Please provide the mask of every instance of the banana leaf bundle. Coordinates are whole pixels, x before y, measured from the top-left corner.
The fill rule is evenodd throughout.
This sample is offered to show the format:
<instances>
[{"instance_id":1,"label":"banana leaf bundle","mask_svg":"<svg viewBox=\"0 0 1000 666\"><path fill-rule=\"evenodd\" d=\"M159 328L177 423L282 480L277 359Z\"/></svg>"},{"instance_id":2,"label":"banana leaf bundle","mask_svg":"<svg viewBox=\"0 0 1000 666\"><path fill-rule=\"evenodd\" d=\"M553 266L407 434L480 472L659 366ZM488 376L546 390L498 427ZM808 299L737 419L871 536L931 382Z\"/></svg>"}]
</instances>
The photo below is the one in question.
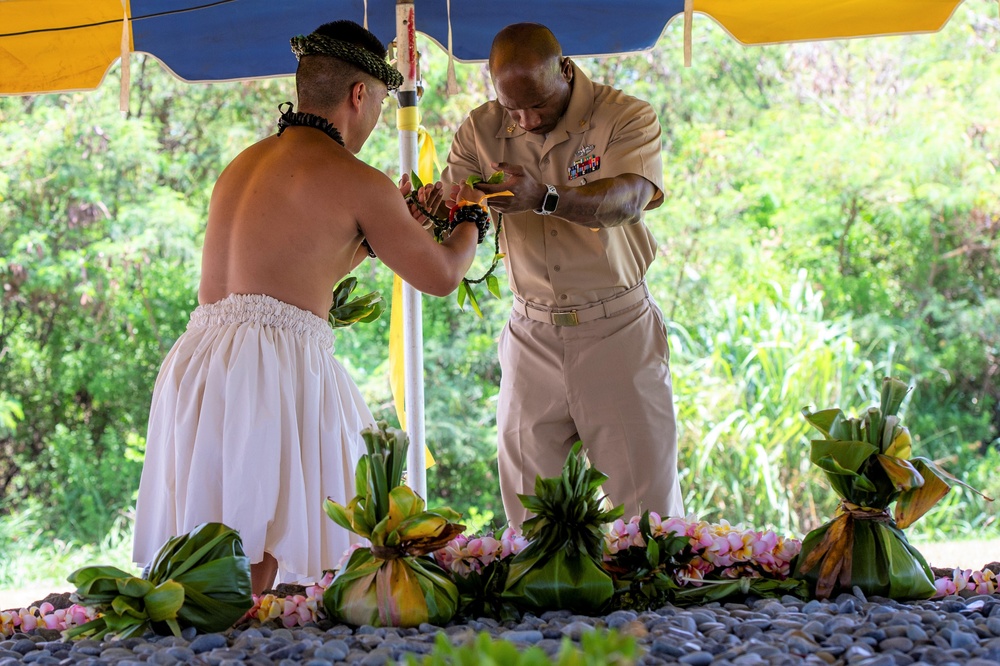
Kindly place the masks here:
<instances>
[{"instance_id":1,"label":"banana leaf bundle","mask_svg":"<svg viewBox=\"0 0 1000 666\"><path fill-rule=\"evenodd\" d=\"M144 577L139 578L111 566L92 566L79 569L68 577L69 582L78 586L73 598L82 605L95 607L102 617L64 632L66 639L84 636L99 638L110 632L122 639L141 635L150 629L160 634L171 633L179 637L182 628L191 626L202 632L218 632L229 628L252 607L250 565L237 532L221 523L205 523L186 534L171 539L159 550Z\"/></svg>"},{"instance_id":2,"label":"banana leaf bundle","mask_svg":"<svg viewBox=\"0 0 1000 666\"><path fill-rule=\"evenodd\" d=\"M458 605L458 589L429 554L440 548L466 528L457 522L462 516L448 507L427 512L424 500L401 482L409 442L406 433L381 423L362 432L367 451L358 464L355 475L356 495L345 507L329 499L323 504L327 515L339 525L369 540L372 545L355 550L345 566L324 593L323 602L329 616L353 625L415 627L422 623L444 625L454 616Z\"/></svg>"},{"instance_id":3,"label":"banana leaf bundle","mask_svg":"<svg viewBox=\"0 0 1000 666\"><path fill-rule=\"evenodd\" d=\"M356 277L351 276L344 279L334 288L332 304L328 316L331 327L336 328L348 327L357 322L369 323L378 319L384 311L385 303L378 291L374 291L350 300L351 293L356 289L358 282Z\"/></svg>"},{"instance_id":4,"label":"banana leaf bundle","mask_svg":"<svg viewBox=\"0 0 1000 666\"><path fill-rule=\"evenodd\" d=\"M882 596L900 600L929 598L934 592L934 575L922 555L907 540L902 530L915 522L948 493L952 484L967 486L929 459L911 456L912 444L910 434L897 413L909 389L906 382L887 376L882 382L880 407L871 407L861 418L849 418L838 408L803 413L807 421L824 435L824 439L811 441L810 461L822 469L841 499L836 518L807 534L796 564L795 577L806 580L817 598L827 598L839 590L849 590L855 584L866 594ZM895 507L892 516L887 509L894 501Z\"/></svg>"},{"instance_id":5,"label":"banana leaf bundle","mask_svg":"<svg viewBox=\"0 0 1000 666\"><path fill-rule=\"evenodd\" d=\"M502 597L520 608L537 612L567 609L583 614L600 612L610 601L615 591L612 579L602 565L604 539L602 526L622 516L623 506L604 511L600 486L608 479L606 475L587 465L581 442L577 442L571 450L560 476L548 479L536 478L534 496L519 495L522 505L536 515L523 524L524 535L531 543L511 560L506 583Z\"/></svg>"}]
</instances>

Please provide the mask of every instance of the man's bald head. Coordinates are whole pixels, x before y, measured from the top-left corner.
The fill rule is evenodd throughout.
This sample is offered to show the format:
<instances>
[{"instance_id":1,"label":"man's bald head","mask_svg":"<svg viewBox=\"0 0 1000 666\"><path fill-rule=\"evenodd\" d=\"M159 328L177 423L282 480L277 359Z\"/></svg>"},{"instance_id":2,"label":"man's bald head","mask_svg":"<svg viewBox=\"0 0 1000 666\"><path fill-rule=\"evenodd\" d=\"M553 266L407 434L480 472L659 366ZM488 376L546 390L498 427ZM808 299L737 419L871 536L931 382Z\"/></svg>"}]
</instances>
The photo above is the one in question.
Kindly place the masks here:
<instances>
[{"instance_id":1,"label":"man's bald head","mask_svg":"<svg viewBox=\"0 0 1000 666\"><path fill-rule=\"evenodd\" d=\"M550 29L543 25L535 23L517 23L504 28L496 35L492 44L489 61L490 70L494 77L499 72L514 69L522 73L526 70L558 76L562 57L562 47Z\"/></svg>"},{"instance_id":2,"label":"man's bald head","mask_svg":"<svg viewBox=\"0 0 1000 666\"><path fill-rule=\"evenodd\" d=\"M498 101L508 112L514 121L526 131L544 135L555 128L568 106L572 90L573 66L569 59L563 57L559 42L548 28L536 23L518 23L506 27L497 34L492 44L489 63L491 76Z\"/></svg>"}]
</instances>

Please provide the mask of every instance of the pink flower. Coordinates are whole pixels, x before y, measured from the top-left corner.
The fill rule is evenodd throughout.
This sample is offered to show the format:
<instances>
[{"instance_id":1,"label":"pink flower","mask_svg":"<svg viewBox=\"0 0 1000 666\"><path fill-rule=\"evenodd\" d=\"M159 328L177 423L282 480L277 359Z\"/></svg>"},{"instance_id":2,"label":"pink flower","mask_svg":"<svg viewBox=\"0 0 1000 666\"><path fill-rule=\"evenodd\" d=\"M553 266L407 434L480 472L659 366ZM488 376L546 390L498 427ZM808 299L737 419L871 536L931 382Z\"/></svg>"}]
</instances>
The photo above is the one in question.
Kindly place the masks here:
<instances>
[{"instance_id":1,"label":"pink flower","mask_svg":"<svg viewBox=\"0 0 1000 666\"><path fill-rule=\"evenodd\" d=\"M956 594L957 592L954 581L950 578L942 577L936 579L934 584L935 586L935 593L932 598L942 597Z\"/></svg>"},{"instance_id":2,"label":"pink flower","mask_svg":"<svg viewBox=\"0 0 1000 666\"><path fill-rule=\"evenodd\" d=\"M329 570L325 571L322 579L313 585L306 588L306 597L313 598L321 599L326 589L332 582L334 578L334 572Z\"/></svg>"},{"instance_id":3,"label":"pink flower","mask_svg":"<svg viewBox=\"0 0 1000 666\"><path fill-rule=\"evenodd\" d=\"M994 594L998 588L997 576L991 570L985 569L981 571L976 571L972 573L972 579L969 584L970 588L974 590L977 594L985 594L983 595Z\"/></svg>"},{"instance_id":4,"label":"pink flower","mask_svg":"<svg viewBox=\"0 0 1000 666\"><path fill-rule=\"evenodd\" d=\"M654 536L691 536L689 529L693 532L694 524L681 517L671 517L664 521L660 522L658 530L653 531ZM651 529L652 527L652 514L651 512Z\"/></svg>"},{"instance_id":5,"label":"pink flower","mask_svg":"<svg viewBox=\"0 0 1000 666\"><path fill-rule=\"evenodd\" d=\"M301 595L292 595L284 598L281 611L282 619L282 623L285 628L290 628L296 626L301 626L316 620L316 606L315 599L310 599Z\"/></svg>"},{"instance_id":6,"label":"pink flower","mask_svg":"<svg viewBox=\"0 0 1000 666\"><path fill-rule=\"evenodd\" d=\"M504 559L509 556L518 554L526 548L529 542L518 530L511 526L508 526L503 533L500 540L501 546L501 551L500 558Z\"/></svg>"},{"instance_id":7,"label":"pink flower","mask_svg":"<svg viewBox=\"0 0 1000 666\"><path fill-rule=\"evenodd\" d=\"M963 569L956 568L953 572L953 579L956 590L960 592L964 590L970 589L970 580L972 573L972 569L961 570Z\"/></svg>"},{"instance_id":8,"label":"pink flower","mask_svg":"<svg viewBox=\"0 0 1000 666\"><path fill-rule=\"evenodd\" d=\"M35 610L34 607L31 609L22 609L19 611L20 619L20 631L25 632L31 632L37 627L38 620L33 611Z\"/></svg>"},{"instance_id":9,"label":"pink flower","mask_svg":"<svg viewBox=\"0 0 1000 666\"><path fill-rule=\"evenodd\" d=\"M474 538L469 541L466 549L468 557L474 558L478 562L478 566L472 565L478 571L492 563L496 557L498 552L502 552L502 548L501 543L492 537L486 536L487 537Z\"/></svg>"},{"instance_id":10,"label":"pink flower","mask_svg":"<svg viewBox=\"0 0 1000 666\"><path fill-rule=\"evenodd\" d=\"M606 528L604 549L606 561L611 556L634 546L644 548L646 547L646 542L642 535L639 524L642 517L633 516L627 524L621 519L617 519Z\"/></svg>"}]
</instances>

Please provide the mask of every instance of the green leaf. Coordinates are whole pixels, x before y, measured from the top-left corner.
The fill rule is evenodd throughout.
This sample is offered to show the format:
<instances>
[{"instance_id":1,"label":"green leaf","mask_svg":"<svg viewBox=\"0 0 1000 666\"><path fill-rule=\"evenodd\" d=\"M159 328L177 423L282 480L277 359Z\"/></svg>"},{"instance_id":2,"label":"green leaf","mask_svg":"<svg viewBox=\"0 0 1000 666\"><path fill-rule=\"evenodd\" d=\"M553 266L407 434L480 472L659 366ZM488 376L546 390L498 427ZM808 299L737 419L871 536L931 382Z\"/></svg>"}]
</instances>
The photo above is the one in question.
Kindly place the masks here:
<instances>
[{"instance_id":1,"label":"green leaf","mask_svg":"<svg viewBox=\"0 0 1000 666\"><path fill-rule=\"evenodd\" d=\"M424 184L419 176L416 171L410 170L410 179L412 186L413 190L416 190L424 186Z\"/></svg>"},{"instance_id":2,"label":"green leaf","mask_svg":"<svg viewBox=\"0 0 1000 666\"><path fill-rule=\"evenodd\" d=\"M843 474L852 475L857 474L862 465L869 457L877 452L877 448L864 442L858 441L815 440L811 441L810 461L832 474Z\"/></svg>"},{"instance_id":3,"label":"green leaf","mask_svg":"<svg viewBox=\"0 0 1000 666\"><path fill-rule=\"evenodd\" d=\"M896 415L904 399L911 389L908 384L898 379L890 377L884 377L882 384L880 403L882 413L886 416L892 416Z\"/></svg>"},{"instance_id":4,"label":"green leaf","mask_svg":"<svg viewBox=\"0 0 1000 666\"><path fill-rule=\"evenodd\" d=\"M174 581L166 581L151 591L145 597L145 609L151 621L158 622L176 618L185 600L184 586Z\"/></svg>"},{"instance_id":5,"label":"green leaf","mask_svg":"<svg viewBox=\"0 0 1000 666\"><path fill-rule=\"evenodd\" d=\"M824 434L825 437L830 438L830 429L835 421L841 414L841 410L837 408L822 410L816 412L812 412L804 408L802 413L807 422Z\"/></svg>"},{"instance_id":6,"label":"green leaf","mask_svg":"<svg viewBox=\"0 0 1000 666\"><path fill-rule=\"evenodd\" d=\"M498 278L494 275L489 275L486 281L488 290L492 294L498 299L502 298L500 290Z\"/></svg>"},{"instance_id":7,"label":"green leaf","mask_svg":"<svg viewBox=\"0 0 1000 666\"><path fill-rule=\"evenodd\" d=\"M338 503L328 498L324 502L324 510L328 517L338 525L349 531L354 532L354 526L346 508Z\"/></svg>"},{"instance_id":8,"label":"green leaf","mask_svg":"<svg viewBox=\"0 0 1000 666\"><path fill-rule=\"evenodd\" d=\"M467 292L470 304L473 310L478 316L481 320L484 317L477 299L471 287L467 287Z\"/></svg>"}]
</instances>

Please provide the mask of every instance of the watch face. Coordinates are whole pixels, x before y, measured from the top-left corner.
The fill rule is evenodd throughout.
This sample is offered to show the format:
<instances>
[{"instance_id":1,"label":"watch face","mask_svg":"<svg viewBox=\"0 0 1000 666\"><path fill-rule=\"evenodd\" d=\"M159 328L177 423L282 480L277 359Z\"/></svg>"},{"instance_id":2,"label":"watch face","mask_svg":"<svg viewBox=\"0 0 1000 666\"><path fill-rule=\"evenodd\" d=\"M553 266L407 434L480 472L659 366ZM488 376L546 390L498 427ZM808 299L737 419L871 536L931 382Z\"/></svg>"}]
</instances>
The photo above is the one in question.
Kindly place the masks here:
<instances>
[{"instance_id":1,"label":"watch face","mask_svg":"<svg viewBox=\"0 0 1000 666\"><path fill-rule=\"evenodd\" d=\"M550 191L545 196L542 203L542 210L548 213L553 213L556 209L558 204L559 198L558 194Z\"/></svg>"}]
</instances>

